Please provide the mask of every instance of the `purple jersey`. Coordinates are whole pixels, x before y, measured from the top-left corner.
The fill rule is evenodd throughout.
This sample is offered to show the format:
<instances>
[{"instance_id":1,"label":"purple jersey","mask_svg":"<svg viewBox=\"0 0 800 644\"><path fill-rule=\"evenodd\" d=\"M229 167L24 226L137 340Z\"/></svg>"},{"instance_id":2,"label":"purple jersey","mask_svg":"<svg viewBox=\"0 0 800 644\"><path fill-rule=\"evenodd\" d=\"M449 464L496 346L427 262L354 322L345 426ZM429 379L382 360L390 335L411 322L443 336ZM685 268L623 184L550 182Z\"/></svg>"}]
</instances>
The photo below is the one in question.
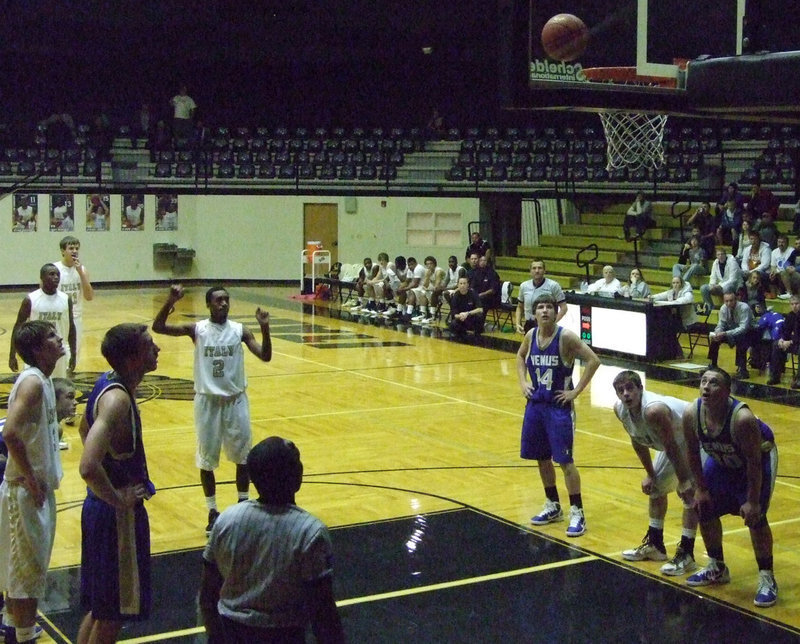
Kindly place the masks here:
<instances>
[{"instance_id":1,"label":"purple jersey","mask_svg":"<svg viewBox=\"0 0 800 644\"><path fill-rule=\"evenodd\" d=\"M562 327L557 326L555 334L548 346L543 350L538 347L538 333L535 329L531 338L529 355L526 360L528 371L535 392L528 399L535 402L553 402L554 395L558 391L572 389L572 377L573 365L565 363L560 354L560 347Z\"/></svg>"},{"instance_id":2,"label":"purple jersey","mask_svg":"<svg viewBox=\"0 0 800 644\"><path fill-rule=\"evenodd\" d=\"M728 469L744 470L746 465L745 459L737 445L733 441L731 433L731 423L734 413L739 409L748 405L734 398L730 397L728 403L728 408L723 427L719 434L711 437L701 421L702 417L702 399L697 399L697 433L700 444L709 457L722 466ZM762 420L756 419L760 430L762 441L768 441L774 443L774 433Z\"/></svg>"}]
</instances>

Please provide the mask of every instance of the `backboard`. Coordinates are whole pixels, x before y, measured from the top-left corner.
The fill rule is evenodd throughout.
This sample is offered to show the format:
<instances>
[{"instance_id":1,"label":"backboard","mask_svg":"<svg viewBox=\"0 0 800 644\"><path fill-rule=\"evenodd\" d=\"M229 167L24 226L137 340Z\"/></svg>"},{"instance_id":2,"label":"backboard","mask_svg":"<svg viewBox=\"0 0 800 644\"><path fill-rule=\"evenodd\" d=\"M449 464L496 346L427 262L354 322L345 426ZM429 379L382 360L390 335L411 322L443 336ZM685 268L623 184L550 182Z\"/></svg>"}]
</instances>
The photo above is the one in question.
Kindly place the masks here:
<instances>
[{"instance_id":1,"label":"backboard","mask_svg":"<svg viewBox=\"0 0 800 644\"><path fill-rule=\"evenodd\" d=\"M708 0L701 2L681 0L529 0L528 80L531 102L541 108L557 109L557 105L576 110L630 109L679 113L687 110L685 93L686 61L700 57L719 57L741 55L745 0ZM571 13L581 18L589 28L590 38L585 52L576 60L569 63L554 61L547 57L541 43L541 31L544 24L556 13Z\"/></svg>"}]
</instances>

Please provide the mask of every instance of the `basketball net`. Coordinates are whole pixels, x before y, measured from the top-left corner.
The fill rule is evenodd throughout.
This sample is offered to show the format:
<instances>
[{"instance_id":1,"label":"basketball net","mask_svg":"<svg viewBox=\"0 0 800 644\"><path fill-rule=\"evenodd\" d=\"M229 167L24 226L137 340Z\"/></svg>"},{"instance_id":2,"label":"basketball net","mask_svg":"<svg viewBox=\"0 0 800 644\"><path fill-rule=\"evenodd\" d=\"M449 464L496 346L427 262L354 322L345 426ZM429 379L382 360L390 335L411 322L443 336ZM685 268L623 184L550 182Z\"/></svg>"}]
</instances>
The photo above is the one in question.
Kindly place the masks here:
<instances>
[{"instance_id":1,"label":"basketball net","mask_svg":"<svg viewBox=\"0 0 800 644\"><path fill-rule=\"evenodd\" d=\"M667 114L651 114L612 110L599 113L607 141L607 170L618 169L626 167L630 170L636 170L641 168L658 169L664 164L663 132L667 119Z\"/></svg>"}]
</instances>

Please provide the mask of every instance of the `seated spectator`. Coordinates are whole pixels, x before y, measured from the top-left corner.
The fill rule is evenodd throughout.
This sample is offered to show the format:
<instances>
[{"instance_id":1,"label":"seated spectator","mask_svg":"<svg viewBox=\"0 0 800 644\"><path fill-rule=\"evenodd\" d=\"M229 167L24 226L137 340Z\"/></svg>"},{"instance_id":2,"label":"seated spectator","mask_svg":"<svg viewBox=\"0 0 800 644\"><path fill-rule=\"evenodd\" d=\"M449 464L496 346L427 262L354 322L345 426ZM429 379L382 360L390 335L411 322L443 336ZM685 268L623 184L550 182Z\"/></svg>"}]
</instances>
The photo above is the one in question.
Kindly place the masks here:
<instances>
[{"instance_id":1,"label":"seated spectator","mask_svg":"<svg viewBox=\"0 0 800 644\"><path fill-rule=\"evenodd\" d=\"M754 341L750 351L750 366L761 371L765 368L770 357L772 344L780 338L785 320L783 315L775 311L770 311L760 304L755 307L754 314L756 318L756 327L758 332L754 337Z\"/></svg>"},{"instance_id":2,"label":"seated spectator","mask_svg":"<svg viewBox=\"0 0 800 644\"><path fill-rule=\"evenodd\" d=\"M716 208L716 214L718 219L723 209L726 208L731 200L734 204L736 210L743 211L745 207L745 199L743 194L739 191L738 184L732 181L724 190Z\"/></svg>"},{"instance_id":3,"label":"seated spectator","mask_svg":"<svg viewBox=\"0 0 800 644\"><path fill-rule=\"evenodd\" d=\"M697 234L700 239L700 245L706 252L706 257L709 258L715 256L715 237L716 227L713 215L711 211L711 206L709 202L705 202L687 219L687 225L693 228L692 234Z\"/></svg>"},{"instance_id":4,"label":"seated spectator","mask_svg":"<svg viewBox=\"0 0 800 644\"><path fill-rule=\"evenodd\" d=\"M756 316L759 315L756 308L760 306L762 311L766 309L765 298L765 291L764 286L759 274L753 270L750 274L741 288L739 298L741 301L746 302Z\"/></svg>"},{"instance_id":5,"label":"seated spectator","mask_svg":"<svg viewBox=\"0 0 800 644\"><path fill-rule=\"evenodd\" d=\"M714 307L711 295L722 296L725 289L737 289L742 283L741 269L734 256L727 254L724 248L716 248L716 259L712 265L708 284L703 284L700 288L701 297L703 301L706 315L712 311Z\"/></svg>"},{"instance_id":6,"label":"seated spectator","mask_svg":"<svg viewBox=\"0 0 800 644\"><path fill-rule=\"evenodd\" d=\"M706 262L707 256L705 249L700 246L700 237L694 234L683 246L678 262L672 266L672 275L682 277L683 281L689 282L694 275L704 275L708 272Z\"/></svg>"},{"instance_id":7,"label":"seated spectator","mask_svg":"<svg viewBox=\"0 0 800 644\"><path fill-rule=\"evenodd\" d=\"M446 274L444 269L437 265L437 260L432 256L427 256L424 261L425 265L425 273L418 287L413 289L415 299L419 309L419 314L411 318L412 323L429 324L434 321L435 313L435 306L431 306L434 290L442 286Z\"/></svg>"},{"instance_id":8,"label":"seated spectator","mask_svg":"<svg viewBox=\"0 0 800 644\"><path fill-rule=\"evenodd\" d=\"M694 305L694 298L692 286L679 276L673 276L671 283L672 288L654 295L650 299L657 305L662 306L667 305L680 306L680 316L682 330L697 322L697 317Z\"/></svg>"},{"instance_id":9,"label":"seated spectator","mask_svg":"<svg viewBox=\"0 0 800 644\"><path fill-rule=\"evenodd\" d=\"M360 270L353 289L357 292L356 303L351 309L351 312L356 313L367 311L367 303L365 284L373 276L373 264L371 258L368 257L363 259L363 265Z\"/></svg>"},{"instance_id":10,"label":"seated spectator","mask_svg":"<svg viewBox=\"0 0 800 644\"><path fill-rule=\"evenodd\" d=\"M470 286L478 295L481 301L481 305L486 312L497 307L500 301L500 292L501 282L498 274L488 263L488 258L485 256L479 258L477 267L470 278Z\"/></svg>"},{"instance_id":11,"label":"seated spectator","mask_svg":"<svg viewBox=\"0 0 800 644\"><path fill-rule=\"evenodd\" d=\"M456 291L451 298L451 320L448 328L455 339L464 340L468 332L472 331L477 339L482 333L484 328L485 312L478 295L470 286L467 277L459 277Z\"/></svg>"},{"instance_id":12,"label":"seated spectator","mask_svg":"<svg viewBox=\"0 0 800 644\"><path fill-rule=\"evenodd\" d=\"M672 288L652 296L651 299L655 306L672 306L677 307L676 315L670 316L670 327L668 331L668 339L672 346L671 355L678 357L682 355L682 349L678 340L678 335L697 322L697 316L693 302L694 298L691 284L685 281L679 276L674 276L671 282Z\"/></svg>"},{"instance_id":13,"label":"seated spectator","mask_svg":"<svg viewBox=\"0 0 800 644\"><path fill-rule=\"evenodd\" d=\"M609 265L603 267L603 277L588 286L588 294L600 294L612 297L616 294L621 292L621 284L615 275L615 269Z\"/></svg>"},{"instance_id":14,"label":"seated spectator","mask_svg":"<svg viewBox=\"0 0 800 644\"><path fill-rule=\"evenodd\" d=\"M519 291L518 302L515 314L515 326L518 333L525 334L537 324L535 318L533 304L540 295L547 294L551 295L556 303L556 323L567 314L567 304L563 290L558 282L545 277L545 262L540 259L532 259L530 266L531 279L521 283Z\"/></svg>"},{"instance_id":15,"label":"seated spectator","mask_svg":"<svg viewBox=\"0 0 800 644\"><path fill-rule=\"evenodd\" d=\"M745 218L742 223L739 235L736 242L733 247L737 249L735 253L737 261L741 264L742 257L745 249L749 244L749 236L753 226L752 222L749 218Z\"/></svg>"},{"instance_id":16,"label":"seated spectator","mask_svg":"<svg viewBox=\"0 0 800 644\"><path fill-rule=\"evenodd\" d=\"M753 227L753 229L758 231L761 237L761 240L769 245L771 249L776 247L777 243L778 232L774 216L771 212L765 211Z\"/></svg>"},{"instance_id":17,"label":"seated spectator","mask_svg":"<svg viewBox=\"0 0 800 644\"><path fill-rule=\"evenodd\" d=\"M771 259L771 249L766 243L762 241L759 233L752 229L749 235L749 244L743 251L741 261L741 267L743 278L746 280L752 272L756 272L764 285L768 284L768 277Z\"/></svg>"},{"instance_id":18,"label":"seated spectator","mask_svg":"<svg viewBox=\"0 0 800 644\"><path fill-rule=\"evenodd\" d=\"M649 286L645 281L639 268L635 267L630 272L628 284L620 290L625 297L635 298L647 298L652 294Z\"/></svg>"},{"instance_id":19,"label":"seated spectator","mask_svg":"<svg viewBox=\"0 0 800 644\"><path fill-rule=\"evenodd\" d=\"M800 292L800 276L795 269L798 256L796 248L788 246L788 235L780 234L777 239L777 247L772 250L769 274L769 287L771 292L782 299L789 299L792 293Z\"/></svg>"},{"instance_id":20,"label":"seated spectator","mask_svg":"<svg viewBox=\"0 0 800 644\"><path fill-rule=\"evenodd\" d=\"M721 343L725 342L731 347L735 347L735 363L737 368L736 377L742 379L750 378L747 369L747 351L758 336L752 310L746 303L738 301L734 289L726 289L723 295L724 303L720 310L716 328L709 335L709 347L708 356L711 367L717 367L718 356Z\"/></svg>"},{"instance_id":21,"label":"seated spectator","mask_svg":"<svg viewBox=\"0 0 800 644\"><path fill-rule=\"evenodd\" d=\"M426 266L420 265L414 257L407 258L407 267L406 274L407 282L405 290L406 297L405 302L405 312L402 316L402 321L409 324L414 316L414 309L417 304L416 289L421 285L426 273Z\"/></svg>"},{"instance_id":22,"label":"seated spectator","mask_svg":"<svg viewBox=\"0 0 800 644\"><path fill-rule=\"evenodd\" d=\"M745 208L754 218L762 217L764 213L770 213L773 220L778 216L779 202L772 192L767 189L761 187L760 180L756 180L752 187L751 194L746 201Z\"/></svg>"},{"instance_id":23,"label":"seated spectator","mask_svg":"<svg viewBox=\"0 0 800 644\"><path fill-rule=\"evenodd\" d=\"M791 311L786 315L778 338L773 341L769 363L770 367L768 384L773 385L778 384L785 369L787 353L800 354L800 295L793 294L790 299ZM800 383L796 372L791 381L791 388L800 390Z\"/></svg>"},{"instance_id":24,"label":"seated spectator","mask_svg":"<svg viewBox=\"0 0 800 644\"><path fill-rule=\"evenodd\" d=\"M458 278L466 275L466 269L459 265L456 255L451 255L448 259L448 268L444 283L440 288L434 290L434 297L437 308L440 304L440 299L443 295L449 306L450 298L457 287Z\"/></svg>"},{"instance_id":25,"label":"seated spectator","mask_svg":"<svg viewBox=\"0 0 800 644\"><path fill-rule=\"evenodd\" d=\"M720 212L717 225L716 240L716 244L732 244L734 255L738 248L738 237L740 233L743 218L741 209L734 200L730 200L725 205Z\"/></svg>"},{"instance_id":26,"label":"seated spectator","mask_svg":"<svg viewBox=\"0 0 800 644\"><path fill-rule=\"evenodd\" d=\"M626 241L631 241L631 229L635 228L637 238L642 236L647 229L656 226L652 216L652 206L650 202L645 199L644 192L637 192L636 198L631 206L628 210L624 219L623 226L624 237Z\"/></svg>"},{"instance_id":27,"label":"seated spectator","mask_svg":"<svg viewBox=\"0 0 800 644\"><path fill-rule=\"evenodd\" d=\"M487 256L488 264L492 264L493 257L491 248L488 242L481 238L480 232L473 232L471 235L471 242L466 250L465 259L469 260L471 254L476 253L480 257Z\"/></svg>"},{"instance_id":28,"label":"seated spectator","mask_svg":"<svg viewBox=\"0 0 800 644\"><path fill-rule=\"evenodd\" d=\"M446 129L444 124L444 120L437 107L434 105L431 116L428 121L426 128L429 137L433 140L442 139L446 133Z\"/></svg>"}]
</instances>

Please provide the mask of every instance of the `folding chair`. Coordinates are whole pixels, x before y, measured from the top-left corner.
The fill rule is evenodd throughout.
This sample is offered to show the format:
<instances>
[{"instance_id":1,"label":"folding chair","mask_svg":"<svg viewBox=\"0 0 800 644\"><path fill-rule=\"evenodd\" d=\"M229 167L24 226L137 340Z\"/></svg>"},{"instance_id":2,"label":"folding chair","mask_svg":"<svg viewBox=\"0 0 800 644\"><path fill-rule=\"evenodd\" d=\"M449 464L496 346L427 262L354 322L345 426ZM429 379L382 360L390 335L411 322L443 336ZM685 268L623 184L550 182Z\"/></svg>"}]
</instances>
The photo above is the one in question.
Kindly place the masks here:
<instances>
[{"instance_id":1,"label":"folding chair","mask_svg":"<svg viewBox=\"0 0 800 644\"><path fill-rule=\"evenodd\" d=\"M698 314L702 319L690 325L681 331L678 335L678 339L680 342L680 337L685 334L689 344L689 351L687 359L692 359L695 348L699 345L702 346L709 346L708 341L708 335L712 328L708 322L711 312L706 313L701 305L696 305L696 310ZM701 344L702 339L705 343Z\"/></svg>"},{"instance_id":2,"label":"folding chair","mask_svg":"<svg viewBox=\"0 0 800 644\"><path fill-rule=\"evenodd\" d=\"M491 311L494 329L503 332L506 325L511 325L513 330L514 325L513 316L517 306L517 298L512 298L512 302L502 302L495 307Z\"/></svg>"}]
</instances>

